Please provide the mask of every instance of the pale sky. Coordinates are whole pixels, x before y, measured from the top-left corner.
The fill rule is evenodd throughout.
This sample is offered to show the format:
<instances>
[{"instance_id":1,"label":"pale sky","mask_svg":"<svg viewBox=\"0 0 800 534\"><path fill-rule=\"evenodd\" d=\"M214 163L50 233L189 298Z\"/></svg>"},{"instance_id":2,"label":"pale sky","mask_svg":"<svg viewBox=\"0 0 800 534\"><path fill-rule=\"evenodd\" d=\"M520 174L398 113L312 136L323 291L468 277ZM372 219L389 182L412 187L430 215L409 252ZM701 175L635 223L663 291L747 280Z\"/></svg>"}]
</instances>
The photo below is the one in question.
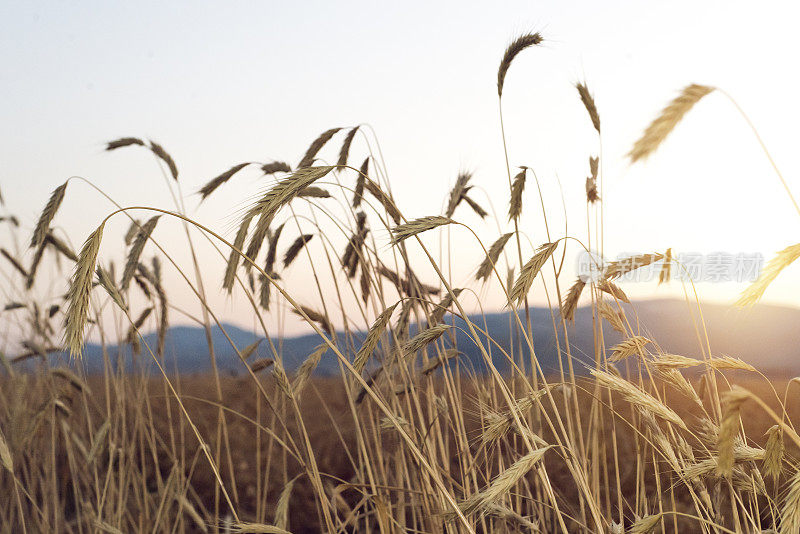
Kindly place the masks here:
<instances>
[{"instance_id":1,"label":"pale sky","mask_svg":"<svg viewBox=\"0 0 800 534\"><path fill-rule=\"evenodd\" d=\"M796 30L799 9L791 2L402 2L18 2L0 1L0 184L8 211L20 217L26 237L53 189L75 174L91 180L122 204L173 207L158 168L144 151L131 149L105 154L104 142L122 136L153 138L174 156L191 216L232 238L237 212L268 184L255 169L237 176L198 209L196 189L237 162L279 159L297 163L311 140L329 127L371 123L379 138L398 204L409 218L438 214L459 169L474 170L479 199L505 214L508 194L497 108L496 70L506 44L521 31L541 31L547 42L519 56L508 73L503 103L511 164L533 167L540 178L554 235L564 233L557 177L564 187L571 234L585 238L584 182L588 157L599 153L599 144L572 84L585 79L595 97L602 118L607 253L660 251L671 246L677 252L759 252L770 258L774 252L798 241L799 218L744 120L721 94L711 94L691 112L651 160L631 167L624 155L650 120L685 84L698 83L720 87L737 99L759 130L786 179L798 192L800 108L797 103ZM78 246L113 207L84 185L73 181L56 221ZM246 325L252 321L242 298L231 299L218 292L223 265L202 242L199 246L212 304L223 319ZM764 300L793 305L800 301L800 265L782 274ZM534 246L546 241L534 185L529 183L523 229ZM178 223L162 221L155 235L188 267L184 236ZM463 259L453 270L457 285L467 284L480 258L474 243L462 231ZM121 235L128 223L120 216L112 220L101 254L103 260L122 258ZM319 299L308 285L308 270L299 264L285 280L303 302L315 306ZM698 285L702 299L732 303L744 284ZM636 297L681 296L679 284L658 287L651 283L625 287ZM474 226L488 245L500 234L494 223L483 223L460 207L457 217ZM192 308L189 292L173 272L166 272L173 300ZM502 302L495 290L483 289L484 305L497 310ZM367 150L362 140L352 148L354 162L363 159ZM341 138L320 155L333 160ZM5 232L0 241L13 248Z\"/></svg>"}]
</instances>

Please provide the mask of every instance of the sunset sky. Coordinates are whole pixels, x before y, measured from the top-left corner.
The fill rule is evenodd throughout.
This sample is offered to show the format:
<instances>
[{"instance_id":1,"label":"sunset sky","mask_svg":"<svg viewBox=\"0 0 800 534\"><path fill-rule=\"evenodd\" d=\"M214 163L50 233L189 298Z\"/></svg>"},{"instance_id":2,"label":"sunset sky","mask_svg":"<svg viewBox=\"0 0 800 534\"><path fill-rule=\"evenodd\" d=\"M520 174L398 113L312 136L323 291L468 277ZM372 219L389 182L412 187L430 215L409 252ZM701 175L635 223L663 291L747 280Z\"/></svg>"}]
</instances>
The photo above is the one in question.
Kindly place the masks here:
<instances>
[{"instance_id":1,"label":"sunset sky","mask_svg":"<svg viewBox=\"0 0 800 534\"><path fill-rule=\"evenodd\" d=\"M645 126L680 89L691 82L720 87L733 96L753 121L790 186L800 193L798 73L795 63L797 6L782 2L647 2L403 2L223 2L4 2L0 3L0 184L8 212L18 215L27 237L51 191L73 174L87 178L123 205L174 207L158 167L144 150L103 151L106 140L137 135L159 141L176 159L190 216L231 238L241 209L270 183L254 169L237 176L202 206L194 192L207 181L238 162L278 159L296 164L311 141L326 128L369 123L377 133L398 204L408 217L438 214L460 169L473 170L478 200L494 206L504 224L508 193L497 105L496 70L506 44L520 32L541 31L546 43L519 56L508 73L503 105L511 166L531 166L540 178L551 230L559 238L564 232L558 179L563 186L571 236L586 238L584 187L589 157L601 151L573 83L586 80L602 115L606 253L663 251L771 254L797 241L800 219L744 119L721 93L712 93L691 112L652 159L632 166L624 156ZM74 181L55 222L79 245L113 207L85 185ZM244 300L218 293L224 263L197 236L212 305L223 319L247 324ZM800 303L800 265L782 274L764 300L789 305ZM547 241L534 185L529 181L523 230L533 247ZM468 284L480 252L464 231L455 231L461 259L452 274L458 285ZM184 232L175 221L163 221L155 236L189 268ZM122 260L125 219L113 218L100 258ZM643 298L683 296L678 282L666 287L651 283L625 285L630 295ZM699 284L701 298L731 304L745 284ZM299 264L285 279L312 306L318 298L308 283L308 270ZM459 207L456 218L470 224L488 244L502 231ZM174 301L191 308L191 295L173 271L166 272ZM502 303L496 291L484 290L484 305L498 310ZM354 144L352 160L360 162L368 151L361 139ZM342 139L338 138L320 155L332 161ZM0 242L9 249L16 247L4 230ZM532 301L544 302L540 287Z\"/></svg>"}]
</instances>

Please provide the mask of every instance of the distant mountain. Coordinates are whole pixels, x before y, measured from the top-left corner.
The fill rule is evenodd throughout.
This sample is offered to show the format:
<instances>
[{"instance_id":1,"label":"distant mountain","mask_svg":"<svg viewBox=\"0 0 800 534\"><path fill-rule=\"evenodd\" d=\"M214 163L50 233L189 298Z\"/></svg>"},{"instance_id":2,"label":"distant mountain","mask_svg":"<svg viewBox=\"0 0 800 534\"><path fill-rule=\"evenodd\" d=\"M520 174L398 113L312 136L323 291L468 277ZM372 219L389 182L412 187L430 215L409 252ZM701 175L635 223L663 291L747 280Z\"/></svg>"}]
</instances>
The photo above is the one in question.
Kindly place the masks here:
<instances>
[{"instance_id":1,"label":"distant mountain","mask_svg":"<svg viewBox=\"0 0 800 534\"><path fill-rule=\"evenodd\" d=\"M767 305L741 311L728 306L705 304L701 308L705 327L701 326L698 310L679 300L638 301L633 307L626 305L626 312L631 325L639 328L642 334L657 342L664 351L700 358L707 334L712 354L738 357L752 364L765 373L778 374L800 374L800 309ZM168 372L203 373L212 368L204 330L198 327L176 326L168 331L165 366ZM551 372L558 369L558 353L553 331L553 318L547 308L530 308L535 353L542 368ZM507 370L509 365L498 346L508 351L514 331L510 316L506 313L492 313L484 316L474 316L470 319L493 337L494 343L488 343L485 335L480 335L484 345L490 351L494 363L500 370ZM590 307L577 310L575 323L567 328L575 372L584 375L593 360L593 327ZM320 342L316 335L312 334L273 341L282 353L287 371L293 371ZM222 330L216 327L211 330L217 366L224 373L241 374L244 368ZM486 369L480 351L465 332L467 327L462 320L455 320L461 365L480 373ZM106 355L116 365L121 361L128 370L156 370L146 351L134 358L129 348L107 347ZM86 344L83 361L88 373L96 373L102 371L104 358L102 348L94 344ZM225 332L240 350L259 339L258 334L225 324ZM329 375L339 373L339 367L334 354L330 350L322 357L317 373ZM340 332L336 336L350 358L364 340L365 332L354 333L348 347L344 334ZM619 335L606 325L604 332L607 348L619 341ZM267 342L263 341L252 359L271 356ZM157 344L155 332L143 337L152 348ZM67 361L66 354L51 354L52 363ZM559 326L561 349L564 350L564 335ZM562 362L566 367L566 356L562 354ZM519 314L525 322L524 310ZM514 339L515 346L519 346L519 340Z\"/></svg>"}]
</instances>

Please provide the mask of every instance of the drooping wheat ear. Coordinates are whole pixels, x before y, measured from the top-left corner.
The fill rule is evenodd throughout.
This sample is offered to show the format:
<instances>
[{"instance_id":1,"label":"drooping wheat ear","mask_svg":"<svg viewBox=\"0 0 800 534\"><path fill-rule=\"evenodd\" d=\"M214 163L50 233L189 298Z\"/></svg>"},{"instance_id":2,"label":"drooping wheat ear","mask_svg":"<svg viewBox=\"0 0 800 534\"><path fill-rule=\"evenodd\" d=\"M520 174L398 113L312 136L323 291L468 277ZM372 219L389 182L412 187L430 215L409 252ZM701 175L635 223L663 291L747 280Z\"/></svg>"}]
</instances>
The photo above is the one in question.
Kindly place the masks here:
<instances>
[{"instance_id":1,"label":"drooping wheat ear","mask_svg":"<svg viewBox=\"0 0 800 534\"><path fill-rule=\"evenodd\" d=\"M752 372L757 372L757 370L751 365L740 359L727 356L717 356L706 361L707 365L712 368L718 370L723 370L727 369L734 370L744 370Z\"/></svg>"},{"instance_id":2,"label":"drooping wheat ear","mask_svg":"<svg viewBox=\"0 0 800 534\"><path fill-rule=\"evenodd\" d=\"M488 212L479 204L465 193L472 187L468 187L462 197L463 201L467 203L470 207L481 219L485 219L488 215Z\"/></svg>"},{"instance_id":3,"label":"drooping wheat ear","mask_svg":"<svg viewBox=\"0 0 800 534\"><path fill-rule=\"evenodd\" d=\"M660 285L667 282L671 279L672 255L672 249L668 248L665 253L661 270L659 274L659 279L658 284Z\"/></svg>"},{"instance_id":4,"label":"drooping wheat ear","mask_svg":"<svg viewBox=\"0 0 800 534\"><path fill-rule=\"evenodd\" d=\"M521 167L521 171L515 176L512 183L509 210L509 220L512 221L516 219L521 215L522 207L522 197L525 185L527 167Z\"/></svg>"},{"instance_id":5,"label":"drooping wheat ear","mask_svg":"<svg viewBox=\"0 0 800 534\"><path fill-rule=\"evenodd\" d=\"M233 242L235 249L232 249L229 256L223 280L223 288L230 293L232 290L240 260L240 254L244 247L250 225L253 218L256 213L252 210L246 214L241 223Z\"/></svg>"},{"instance_id":6,"label":"drooping wheat ear","mask_svg":"<svg viewBox=\"0 0 800 534\"><path fill-rule=\"evenodd\" d=\"M366 177L368 176L369 162L369 156L363 162L360 168L353 194L352 206L354 209L359 207L363 199L363 195Z\"/></svg>"},{"instance_id":7,"label":"drooping wheat ear","mask_svg":"<svg viewBox=\"0 0 800 534\"><path fill-rule=\"evenodd\" d=\"M663 515L659 513L642 517L633 524L628 532L631 534L651 534L661 522Z\"/></svg>"},{"instance_id":8,"label":"drooping wheat ear","mask_svg":"<svg viewBox=\"0 0 800 534\"><path fill-rule=\"evenodd\" d=\"M364 180L364 187L383 207L394 222L396 224L400 224L401 220L401 214L394 202L380 187L376 182L367 177Z\"/></svg>"},{"instance_id":9,"label":"drooping wheat ear","mask_svg":"<svg viewBox=\"0 0 800 534\"><path fill-rule=\"evenodd\" d=\"M323 343L317 346L314 350L304 361L298 369L296 373L295 379L292 385L292 389L295 396L299 396L306 384L309 378L319 364L322 356L328 349L328 345Z\"/></svg>"},{"instance_id":10,"label":"drooping wheat ear","mask_svg":"<svg viewBox=\"0 0 800 534\"><path fill-rule=\"evenodd\" d=\"M130 248L120 283L120 287L123 292L127 290L135 272L145 245L150 237L160 217L160 214L149 219L141 228L134 239Z\"/></svg>"},{"instance_id":11,"label":"drooping wheat ear","mask_svg":"<svg viewBox=\"0 0 800 534\"><path fill-rule=\"evenodd\" d=\"M219 187L225 183L237 173L250 164L249 162L236 165L211 180L202 187L198 192L201 196L201 201L206 199L211 194Z\"/></svg>"},{"instance_id":12,"label":"drooping wheat ear","mask_svg":"<svg viewBox=\"0 0 800 534\"><path fill-rule=\"evenodd\" d=\"M153 153L155 155L165 163L169 169L171 175L176 182L178 178L178 169L173 159L160 144L150 140L150 149Z\"/></svg>"},{"instance_id":13,"label":"drooping wheat ear","mask_svg":"<svg viewBox=\"0 0 800 534\"><path fill-rule=\"evenodd\" d=\"M448 217L436 216L422 217L394 227L391 231L392 235L390 242L391 245L396 245L408 238L429 230L455 222Z\"/></svg>"},{"instance_id":14,"label":"drooping wheat ear","mask_svg":"<svg viewBox=\"0 0 800 534\"><path fill-rule=\"evenodd\" d=\"M111 151L116 149L133 145L145 146L144 141L138 138L132 137L124 137L111 141L107 142L106 151Z\"/></svg>"},{"instance_id":15,"label":"drooping wheat ear","mask_svg":"<svg viewBox=\"0 0 800 534\"><path fill-rule=\"evenodd\" d=\"M153 256L152 261L152 277L151 282L155 288L159 303L159 315L158 338L158 352L163 355L166 342L166 336L169 324L169 304L166 291L163 286L162 279L162 275L161 262L157 256Z\"/></svg>"},{"instance_id":16,"label":"drooping wheat ear","mask_svg":"<svg viewBox=\"0 0 800 534\"><path fill-rule=\"evenodd\" d=\"M420 332L405 344L403 348L404 352L408 355L411 356L437 339L447 331L450 329L450 325L439 324L430 327Z\"/></svg>"},{"instance_id":17,"label":"drooping wheat ear","mask_svg":"<svg viewBox=\"0 0 800 534\"><path fill-rule=\"evenodd\" d=\"M47 203L36 224L31 241L30 247L34 248L39 246L44 242L50 228L50 225L62 203L64 198L66 189L68 182L65 182L54 190Z\"/></svg>"},{"instance_id":18,"label":"drooping wheat ear","mask_svg":"<svg viewBox=\"0 0 800 534\"><path fill-rule=\"evenodd\" d=\"M479 266L475 276L475 279L479 281L487 281L491 274L494 266L496 265L500 255L509 239L513 236L513 233L506 233L494 242L489 249L487 254Z\"/></svg>"},{"instance_id":19,"label":"drooping wheat ear","mask_svg":"<svg viewBox=\"0 0 800 534\"><path fill-rule=\"evenodd\" d=\"M329 319L323 314L307 306L300 305L300 310L293 309L294 313L302 317L301 310L308 318L308 319L319 324L320 326L329 336L333 337L335 331L333 326Z\"/></svg>"},{"instance_id":20,"label":"drooping wheat ear","mask_svg":"<svg viewBox=\"0 0 800 534\"><path fill-rule=\"evenodd\" d=\"M10 449L4 436L1 430L0 433L0 463L9 473L13 474L14 472L13 458Z\"/></svg>"},{"instance_id":21,"label":"drooping wheat ear","mask_svg":"<svg viewBox=\"0 0 800 534\"><path fill-rule=\"evenodd\" d=\"M332 128L324 132L317 138L311 144L297 167L298 170L303 168L310 167L313 163L317 154L321 149L336 133L343 128L339 127L337 128Z\"/></svg>"},{"instance_id":22,"label":"drooping wheat ear","mask_svg":"<svg viewBox=\"0 0 800 534\"><path fill-rule=\"evenodd\" d=\"M602 280L597 283L597 288L603 292L609 294L613 298L618 301L626 303L630 303L629 299L622 289L619 286L608 280Z\"/></svg>"},{"instance_id":23,"label":"drooping wheat ear","mask_svg":"<svg viewBox=\"0 0 800 534\"><path fill-rule=\"evenodd\" d=\"M115 283L113 275L105 268L98 264L96 271L97 279L100 286L104 288L115 304L123 310L127 310L128 308L120 292Z\"/></svg>"},{"instance_id":24,"label":"drooping wheat ear","mask_svg":"<svg viewBox=\"0 0 800 534\"><path fill-rule=\"evenodd\" d=\"M546 243L540 246L534 255L523 267L509 295L510 300L518 306L522 304L530 290L535 279L541 269L557 248L558 241L550 243Z\"/></svg>"},{"instance_id":25,"label":"drooping wheat ear","mask_svg":"<svg viewBox=\"0 0 800 534\"><path fill-rule=\"evenodd\" d=\"M649 125L640 138L635 143L628 155L633 163L646 158L654 152L689 110L700 100L714 90L714 87L692 84L683 89L680 95L673 100L664 108L659 116Z\"/></svg>"},{"instance_id":26,"label":"drooping wheat ear","mask_svg":"<svg viewBox=\"0 0 800 534\"><path fill-rule=\"evenodd\" d=\"M291 201L301 191L329 173L335 167L329 166L322 167L305 167L280 180L262 196L248 212L248 215L260 215L258 225L269 226L279 209Z\"/></svg>"},{"instance_id":27,"label":"drooping wheat ear","mask_svg":"<svg viewBox=\"0 0 800 534\"><path fill-rule=\"evenodd\" d=\"M268 368L274 364L274 360L270 358L263 358L254 361L251 365L251 370L255 373L257 373Z\"/></svg>"},{"instance_id":28,"label":"drooping wheat ear","mask_svg":"<svg viewBox=\"0 0 800 534\"><path fill-rule=\"evenodd\" d=\"M461 353L456 349L450 348L443 351L441 354L431 358L421 371L423 375L428 375L454 358L458 357Z\"/></svg>"},{"instance_id":29,"label":"drooping wheat ear","mask_svg":"<svg viewBox=\"0 0 800 534\"><path fill-rule=\"evenodd\" d=\"M89 318L90 304L90 295L92 287L92 276L95 269L96 262L102 240L104 226L104 222L89 236L82 248L73 274L67 294L68 307L65 320L64 342L73 357L81 357L84 333L84 328Z\"/></svg>"},{"instance_id":30,"label":"drooping wheat ear","mask_svg":"<svg viewBox=\"0 0 800 534\"><path fill-rule=\"evenodd\" d=\"M291 534L291 532L277 526L259 523L247 522L238 522L230 527L230 532L234 534Z\"/></svg>"},{"instance_id":31,"label":"drooping wheat ear","mask_svg":"<svg viewBox=\"0 0 800 534\"><path fill-rule=\"evenodd\" d=\"M652 341L645 337L636 335L629 338L612 347L612 354L609 358L609 361L614 362L620 361L635 354L643 355L644 347L646 345L652 343Z\"/></svg>"},{"instance_id":32,"label":"drooping wheat ear","mask_svg":"<svg viewBox=\"0 0 800 534\"><path fill-rule=\"evenodd\" d=\"M289 516L288 514L291 494L296 480L302 475L297 475L286 484L281 492L277 502L274 520L275 527L282 529L288 529L288 522Z\"/></svg>"},{"instance_id":33,"label":"drooping wheat ear","mask_svg":"<svg viewBox=\"0 0 800 534\"><path fill-rule=\"evenodd\" d=\"M33 287L37 271L42 259L45 248L45 243L43 243L36 248L29 268L25 284L25 288L29 290Z\"/></svg>"},{"instance_id":34,"label":"drooping wheat ear","mask_svg":"<svg viewBox=\"0 0 800 534\"><path fill-rule=\"evenodd\" d=\"M766 434L768 437L765 447L765 454L763 464L766 475L777 481L782 471L782 465L784 456L785 448L783 440L783 429L778 425L774 425L767 430Z\"/></svg>"},{"instance_id":35,"label":"drooping wheat ear","mask_svg":"<svg viewBox=\"0 0 800 534\"><path fill-rule=\"evenodd\" d=\"M507 72L512 62L518 54L527 48L541 43L544 40L538 32L525 34L518 37L508 46L504 54L499 67L497 76L498 96L502 97L504 82Z\"/></svg>"},{"instance_id":36,"label":"drooping wheat ear","mask_svg":"<svg viewBox=\"0 0 800 534\"><path fill-rule=\"evenodd\" d=\"M800 257L800 243L788 247L777 253L762 270L758 279L742 292L741 297L736 301L736 306L743 307L752 306L760 300L769 285L775 280L782 270L790 265Z\"/></svg>"},{"instance_id":37,"label":"drooping wheat ear","mask_svg":"<svg viewBox=\"0 0 800 534\"><path fill-rule=\"evenodd\" d=\"M262 339L259 339L249 345L242 350L241 353L242 358L246 360L250 358L256 351L258 347L262 341Z\"/></svg>"},{"instance_id":38,"label":"drooping wheat ear","mask_svg":"<svg viewBox=\"0 0 800 534\"><path fill-rule=\"evenodd\" d=\"M685 430L687 429L686 425L682 419L673 410L633 384L622 378L613 374L598 370L590 370L591 374L596 378L599 384L608 388L613 391L620 393L625 400L633 405L667 421L672 423Z\"/></svg>"},{"instance_id":39,"label":"drooping wheat ear","mask_svg":"<svg viewBox=\"0 0 800 534\"><path fill-rule=\"evenodd\" d=\"M740 417L741 407L745 401L749 399L750 393L738 386L733 386L730 390L724 393L722 397L724 408L723 414L719 429L717 440L718 456L716 469L717 473L721 476L729 477L732 473L735 459L734 450L735 439L738 435L740 430Z\"/></svg>"},{"instance_id":40,"label":"drooping wheat ear","mask_svg":"<svg viewBox=\"0 0 800 534\"><path fill-rule=\"evenodd\" d=\"M250 238L250 241L245 254L250 260L255 261L265 241L267 241L270 234L270 227L266 224L256 224L255 229ZM249 260L244 262L245 271L249 274L253 265Z\"/></svg>"},{"instance_id":41,"label":"drooping wheat ear","mask_svg":"<svg viewBox=\"0 0 800 534\"><path fill-rule=\"evenodd\" d=\"M274 268L275 261L277 253L277 244L285 224L285 223L279 226L269 237L268 242L268 249L264 269L266 273L272 273Z\"/></svg>"},{"instance_id":42,"label":"drooping wheat ear","mask_svg":"<svg viewBox=\"0 0 800 534\"><path fill-rule=\"evenodd\" d=\"M331 194L327 190L320 187L314 186L309 186L300 191L297 196L300 198L331 198Z\"/></svg>"},{"instance_id":43,"label":"drooping wheat ear","mask_svg":"<svg viewBox=\"0 0 800 534\"><path fill-rule=\"evenodd\" d=\"M299 236L286 251L283 258L284 268L288 268L298 255L302 249L314 236L314 234L304 234Z\"/></svg>"},{"instance_id":44,"label":"drooping wheat ear","mask_svg":"<svg viewBox=\"0 0 800 534\"><path fill-rule=\"evenodd\" d=\"M588 113L592 123L599 135L600 132L600 119L593 96L590 93L587 87L584 83L577 83L576 88L579 94L580 98Z\"/></svg>"},{"instance_id":45,"label":"drooping wheat ear","mask_svg":"<svg viewBox=\"0 0 800 534\"><path fill-rule=\"evenodd\" d=\"M579 277L574 284L570 288L561 306L561 310L560 310L562 318L566 321L574 322L574 315L582 292L586 284L586 282Z\"/></svg>"},{"instance_id":46,"label":"drooping wheat ear","mask_svg":"<svg viewBox=\"0 0 800 534\"><path fill-rule=\"evenodd\" d=\"M603 273L603 280L614 280L637 269L647 266L662 259L663 255L658 252L653 254L643 254L629 257L616 261L610 262Z\"/></svg>"},{"instance_id":47,"label":"drooping wheat ear","mask_svg":"<svg viewBox=\"0 0 800 534\"><path fill-rule=\"evenodd\" d=\"M51 231L47 235L45 242L58 252L67 258L72 261L77 261L77 256L70 246L63 241L59 238Z\"/></svg>"},{"instance_id":48,"label":"drooping wheat ear","mask_svg":"<svg viewBox=\"0 0 800 534\"><path fill-rule=\"evenodd\" d=\"M457 299L464 290L461 288L452 288L452 294L448 292L431 313L431 324L435 324L441 322L443 319L445 314L452 305L454 301L453 296Z\"/></svg>"},{"instance_id":49,"label":"drooping wheat ear","mask_svg":"<svg viewBox=\"0 0 800 534\"><path fill-rule=\"evenodd\" d=\"M468 183L472 177L472 173L464 171L459 173L453 188L450 193L448 204L444 215L448 218L453 217L454 212L458 205L463 199Z\"/></svg>"},{"instance_id":50,"label":"drooping wheat ear","mask_svg":"<svg viewBox=\"0 0 800 534\"><path fill-rule=\"evenodd\" d=\"M359 128L358 126L350 129L341 147L337 164L338 167L342 167L347 165L347 162L351 145Z\"/></svg>"},{"instance_id":51,"label":"drooping wheat ear","mask_svg":"<svg viewBox=\"0 0 800 534\"><path fill-rule=\"evenodd\" d=\"M662 368L657 368L658 376L666 382L674 387L678 391L691 400L697 405L702 408L703 406L701 398L694 388L684 376L677 369L660 367Z\"/></svg>"},{"instance_id":52,"label":"drooping wheat ear","mask_svg":"<svg viewBox=\"0 0 800 534\"><path fill-rule=\"evenodd\" d=\"M126 337L126 342L132 345L133 352L138 355L141 351L138 332L140 330L144 323L151 314L153 310L153 307L149 307L144 309L134 322L129 327Z\"/></svg>"},{"instance_id":53,"label":"drooping wheat ear","mask_svg":"<svg viewBox=\"0 0 800 534\"><path fill-rule=\"evenodd\" d=\"M376 348L385 330L398 303L395 303L384 310L376 319L368 331L366 338L353 361L353 366L359 373L363 371L370 357Z\"/></svg>"},{"instance_id":54,"label":"drooping wheat ear","mask_svg":"<svg viewBox=\"0 0 800 534\"><path fill-rule=\"evenodd\" d=\"M781 512L781 533L800 532L800 470L797 470L789 483L788 490L784 499L784 503Z\"/></svg>"},{"instance_id":55,"label":"drooping wheat ear","mask_svg":"<svg viewBox=\"0 0 800 534\"><path fill-rule=\"evenodd\" d=\"M598 306L599 312L601 317L607 320L614 330L622 334L625 334L624 315L622 311L615 309L605 301L601 301Z\"/></svg>"},{"instance_id":56,"label":"drooping wheat ear","mask_svg":"<svg viewBox=\"0 0 800 534\"><path fill-rule=\"evenodd\" d=\"M522 457L495 478L488 487L459 504L462 512L467 515L485 510L487 506L498 503L504 495L508 494L515 485L540 461L551 446L546 446L532 451Z\"/></svg>"},{"instance_id":57,"label":"drooping wheat ear","mask_svg":"<svg viewBox=\"0 0 800 534\"><path fill-rule=\"evenodd\" d=\"M291 166L287 163L280 161L273 161L275 162L268 163L261 166L261 170L265 175L269 175L274 174L280 172L292 172Z\"/></svg>"},{"instance_id":58,"label":"drooping wheat ear","mask_svg":"<svg viewBox=\"0 0 800 534\"><path fill-rule=\"evenodd\" d=\"M694 367L702 364L703 362L694 358L692 358L676 354L659 354L653 363L656 367L666 369L680 369Z\"/></svg>"},{"instance_id":59,"label":"drooping wheat ear","mask_svg":"<svg viewBox=\"0 0 800 534\"><path fill-rule=\"evenodd\" d=\"M29 276L27 271L17 258L16 258L4 248L0 248L0 253L22 276L26 278Z\"/></svg>"},{"instance_id":60,"label":"drooping wheat ear","mask_svg":"<svg viewBox=\"0 0 800 534\"><path fill-rule=\"evenodd\" d=\"M561 384L548 384L548 385L532 393L514 401L514 407L499 413L492 410L486 407L486 425L482 432L481 441L486 444L494 442L504 437L515 428L515 414L519 414L523 419L527 414L540 399L560 385ZM546 443L540 436L531 433L529 436L535 444L546 445Z\"/></svg>"}]
</instances>

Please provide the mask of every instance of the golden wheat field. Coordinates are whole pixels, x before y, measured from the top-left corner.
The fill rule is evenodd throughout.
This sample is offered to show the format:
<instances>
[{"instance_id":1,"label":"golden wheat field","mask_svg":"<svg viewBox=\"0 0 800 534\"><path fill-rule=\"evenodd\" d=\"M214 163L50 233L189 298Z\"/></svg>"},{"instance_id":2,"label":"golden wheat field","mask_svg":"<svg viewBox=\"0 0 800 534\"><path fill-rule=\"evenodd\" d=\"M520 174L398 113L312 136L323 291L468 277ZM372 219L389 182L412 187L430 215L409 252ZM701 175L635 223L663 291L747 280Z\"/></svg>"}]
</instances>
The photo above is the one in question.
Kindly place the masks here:
<instances>
[{"instance_id":1,"label":"golden wheat field","mask_svg":"<svg viewBox=\"0 0 800 534\"><path fill-rule=\"evenodd\" d=\"M0 357L0 532L401 533L578 532L643 534L653 532L800 532L800 436L793 423L799 416L797 379L768 377L742 358L715 352L704 329L703 308L688 283L685 300L699 341L693 354L668 353L639 321L636 302L628 298L621 280L643 268L656 268L657 284L670 284L684 267L668 248L595 264L592 276L575 276L564 260L565 250L603 250L605 190L601 152L585 154L585 218L565 228L547 225L548 207L532 164L504 159L502 181L489 208L465 171L456 176L438 214L412 219L396 200L375 133L367 125L329 128L313 141L298 161L238 162L196 191L181 194L179 164L159 143L138 136L108 140L109 157L125 152L156 161L172 208L131 206L119 198L90 235L65 235L56 223L76 184L104 191L83 178L70 178L52 192L31 232L20 225L8 205L3 220L16 245L1 249L6 332L23 332L20 342ZM720 88L694 84L684 87L644 129L627 154L631 165L642 165L704 98L729 99L733 113L745 112ZM193 204L208 203L244 170L260 171L266 187L257 198L243 199L233 229L208 227L193 218ZM500 138L505 146L503 95L522 54L536 54L548 36L531 32L517 36L500 56L496 77ZM168 350L175 328L189 317L207 349L190 356L208 363L209 371L180 373ZM208 295L236 294L253 324L255 341L245 344L220 319ZM735 305L754 307L774 279L800 256L800 244L777 252ZM585 128L602 140L602 110L588 83L580 82L567 97L585 111ZM275 315L299 318L314 337L301 351L272 326ZM505 302L501 331L465 303L490 292ZM158 238L164 221L181 225L191 254L182 262ZM467 246L481 252L468 285L456 287L449 268ZM198 312L188 312L173 301L162 273L175 271L192 293ZM299 299L285 272L301 262L313 273L303 283L317 293L317 300ZM523 213L539 213L548 231L532 244L521 226ZM534 342L542 325L552 335L555 366L548 367ZM499 231L488 241L464 221L466 213L495 223ZM756 141L792 202L790 189L756 132ZM534 315L528 301L533 293L547 297L546 316ZM129 227L121 243L104 233L111 220ZM205 276L208 261L226 265L222 280ZM105 251L122 247L126 259L116 267ZM212 243L214 257L197 257L194 246ZM225 352L232 354L236 373L221 364Z\"/></svg>"}]
</instances>

